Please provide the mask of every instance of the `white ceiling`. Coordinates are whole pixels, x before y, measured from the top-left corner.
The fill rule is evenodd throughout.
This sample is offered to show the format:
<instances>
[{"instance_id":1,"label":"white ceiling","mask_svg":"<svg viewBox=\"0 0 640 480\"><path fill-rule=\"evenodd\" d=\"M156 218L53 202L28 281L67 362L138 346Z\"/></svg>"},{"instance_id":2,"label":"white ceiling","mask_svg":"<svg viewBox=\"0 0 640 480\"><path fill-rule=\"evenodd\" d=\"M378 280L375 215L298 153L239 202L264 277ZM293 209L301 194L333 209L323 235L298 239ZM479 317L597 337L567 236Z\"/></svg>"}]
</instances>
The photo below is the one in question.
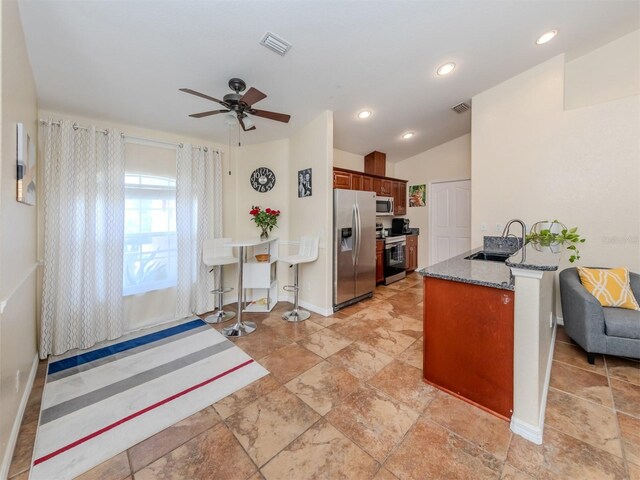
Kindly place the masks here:
<instances>
[{"instance_id":1,"label":"white ceiling","mask_svg":"<svg viewBox=\"0 0 640 480\"><path fill-rule=\"evenodd\" d=\"M230 134L222 115L199 119L188 118L187 114L216 109L218 104L177 91L184 86L220 98L230 92L227 83L230 77L239 77L268 95L256 108L292 114L289 125L254 117L257 130L242 134L243 145L289 137L325 109L334 110L334 147L362 155L374 150L386 152L390 161L402 160L470 131L470 113L455 114L450 107L528 68L564 51L574 57L640 27L640 2L607 0L593 1L487 1L483 0L399 1L293 1L140 1L84 1L20 0L20 8L41 109L105 119L227 143ZM294 45L284 58L258 45L265 32L270 30ZM535 46L536 37L553 27L561 32L550 44ZM458 68L446 78L434 75L437 66L453 60ZM366 107L375 113L367 121L356 120L356 113ZM413 140L400 140L400 134L409 130L417 132Z\"/></svg>"}]
</instances>

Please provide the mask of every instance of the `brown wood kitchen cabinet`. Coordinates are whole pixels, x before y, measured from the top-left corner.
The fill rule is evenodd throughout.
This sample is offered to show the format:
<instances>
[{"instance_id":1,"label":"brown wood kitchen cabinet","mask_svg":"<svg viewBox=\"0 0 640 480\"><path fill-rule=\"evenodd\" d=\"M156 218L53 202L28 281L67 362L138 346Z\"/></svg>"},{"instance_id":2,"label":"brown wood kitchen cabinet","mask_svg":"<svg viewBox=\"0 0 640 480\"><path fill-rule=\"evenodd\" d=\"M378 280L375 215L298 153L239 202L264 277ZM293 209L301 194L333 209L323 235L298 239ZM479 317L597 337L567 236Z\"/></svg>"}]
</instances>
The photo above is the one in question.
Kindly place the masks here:
<instances>
[{"instance_id":1,"label":"brown wood kitchen cabinet","mask_svg":"<svg viewBox=\"0 0 640 480\"><path fill-rule=\"evenodd\" d=\"M365 175L362 178L362 190L365 191L373 191L373 184L372 186L373 181L372 177Z\"/></svg>"},{"instance_id":2,"label":"brown wood kitchen cabinet","mask_svg":"<svg viewBox=\"0 0 640 480\"><path fill-rule=\"evenodd\" d=\"M352 179L351 173L338 170L334 169L333 174L333 189L352 189L351 182L351 177Z\"/></svg>"},{"instance_id":3,"label":"brown wood kitchen cabinet","mask_svg":"<svg viewBox=\"0 0 640 480\"><path fill-rule=\"evenodd\" d=\"M406 240L406 268L408 272L414 271L418 265L418 235L407 235Z\"/></svg>"},{"instance_id":4,"label":"brown wood kitchen cabinet","mask_svg":"<svg viewBox=\"0 0 640 480\"><path fill-rule=\"evenodd\" d=\"M388 197L392 197L392 181L388 179L382 178L373 178L373 191L375 191L376 195Z\"/></svg>"},{"instance_id":5,"label":"brown wood kitchen cabinet","mask_svg":"<svg viewBox=\"0 0 640 480\"><path fill-rule=\"evenodd\" d=\"M333 171L333 189L346 189L366 191L373 191L379 196L390 197L394 197L394 215L406 215L406 210L407 198L406 194L407 188L407 180L397 179L375 175L369 173L350 170L335 167Z\"/></svg>"},{"instance_id":6,"label":"brown wood kitchen cabinet","mask_svg":"<svg viewBox=\"0 0 640 480\"><path fill-rule=\"evenodd\" d=\"M351 189L353 190L357 190L362 191L363 189L363 175L352 173L351 176Z\"/></svg>"},{"instance_id":7,"label":"brown wood kitchen cabinet","mask_svg":"<svg viewBox=\"0 0 640 480\"><path fill-rule=\"evenodd\" d=\"M384 283L384 240L376 240L376 284Z\"/></svg>"},{"instance_id":8,"label":"brown wood kitchen cabinet","mask_svg":"<svg viewBox=\"0 0 640 480\"><path fill-rule=\"evenodd\" d=\"M369 174L380 176L386 176L386 154L378 151L374 151L364 157L364 171Z\"/></svg>"},{"instance_id":9,"label":"brown wood kitchen cabinet","mask_svg":"<svg viewBox=\"0 0 640 480\"><path fill-rule=\"evenodd\" d=\"M407 211L406 209L407 201L407 182L403 181L392 181L392 195L394 199L394 215L406 215Z\"/></svg>"},{"instance_id":10,"label":"brown wood kitchen cabinet","mask_svg":"<svg viewBox=\"0 0 640 480\"><path fill-rule=\"evenodd\" d=\"M464 399L497 416L507 420L511 418L513 409L514 333L514 291L430 277L424 277L423 311L424 331L423 374L426 382Z\"/></svg>"}]
</instances>

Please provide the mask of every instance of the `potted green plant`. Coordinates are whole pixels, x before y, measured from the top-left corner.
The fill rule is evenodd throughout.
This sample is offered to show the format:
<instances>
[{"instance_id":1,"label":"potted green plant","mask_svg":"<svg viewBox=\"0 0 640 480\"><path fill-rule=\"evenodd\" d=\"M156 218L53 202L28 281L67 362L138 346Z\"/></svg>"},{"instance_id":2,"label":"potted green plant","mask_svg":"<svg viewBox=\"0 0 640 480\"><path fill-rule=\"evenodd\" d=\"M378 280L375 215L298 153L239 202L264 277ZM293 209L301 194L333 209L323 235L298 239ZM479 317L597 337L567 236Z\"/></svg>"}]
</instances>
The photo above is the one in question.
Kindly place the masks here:
<instances>
[{"instance_id":1,"label":"potted green plant","mask_svg":"<svg viewBox=\"0 0 640 480\"><path fill-rule=\"evenodd\" d=\"M587 240L581 237L577 232L577 227L569 228L565 225L557 220L550 221L546 220L537 222L530 228L530 233L526 235L526 241L539 251L543 251L547 250L555 253L559 253L565 244L567 249L573 251L568 260L572 263L580 258L580 253L577 245L583 243Z\"/></svg>"}]
</instances>

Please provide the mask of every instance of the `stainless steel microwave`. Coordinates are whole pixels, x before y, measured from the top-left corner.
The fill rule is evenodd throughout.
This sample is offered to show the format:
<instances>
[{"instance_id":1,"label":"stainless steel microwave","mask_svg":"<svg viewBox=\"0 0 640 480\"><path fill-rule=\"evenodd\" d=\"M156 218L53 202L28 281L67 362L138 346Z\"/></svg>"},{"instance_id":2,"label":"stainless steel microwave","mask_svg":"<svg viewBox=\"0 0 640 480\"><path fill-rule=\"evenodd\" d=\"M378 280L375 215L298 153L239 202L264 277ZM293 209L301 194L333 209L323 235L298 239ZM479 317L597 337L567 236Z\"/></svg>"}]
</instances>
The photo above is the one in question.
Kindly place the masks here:
<instances>
[{"instance_id":1,"label":"stainless steel microwave","mask_svg":"<svg viewBox=\"0 0 640 480\"><path fill-rule=\"evenodd\" d=\"M391 197L384 197L376 196L376 216L390 216L394 214L394 199Z\"/></svg>"}]
</instances>

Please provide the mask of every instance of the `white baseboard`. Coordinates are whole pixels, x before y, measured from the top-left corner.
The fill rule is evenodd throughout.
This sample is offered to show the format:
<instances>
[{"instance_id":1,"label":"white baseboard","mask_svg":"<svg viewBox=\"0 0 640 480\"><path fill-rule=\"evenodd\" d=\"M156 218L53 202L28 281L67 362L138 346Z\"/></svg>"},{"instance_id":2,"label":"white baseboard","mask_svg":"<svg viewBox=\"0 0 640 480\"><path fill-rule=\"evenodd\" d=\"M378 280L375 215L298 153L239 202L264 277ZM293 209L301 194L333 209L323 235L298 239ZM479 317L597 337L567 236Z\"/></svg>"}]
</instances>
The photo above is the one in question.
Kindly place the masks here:
<instances>
[{"instance_id":1,"label":"white baseboard","mask_svg":"<svg viewBox=\"0 0 640 480\"><path fill-rule=\"evenodd\" d=\"M559 325L564 326L563 317L561 316L555 316L556 320L556 324Z\"/></svg>"},{"instance_id":2,"label":"white baseboard","mask_svg":"<svg viewBox=\"0 0 640 480\"><path fill-rule=\"evenodd\" d=\"M542 435L543 433L541 428L527 423L517 419L512 418L510 423L510 427L511 431L532 442L538 445L542 444Z\"/></svg>"},{"instance_id":3,"label":"white baseboard","mask_svg":"<svg viewBox=\"0 0 640 480\"><path fill-rule=\"evenodd\" d=\"M5 479L8 475L11 462L22 421L35 378L39 361L38 355L36 353L25 387L13 424L11 432L0 468L0 479Z\"/></svg>"},{"instance_id":4,"label":"white baseboard","mask_svg":"<svg viewBox=\"0 0 640 480\"><path fill-rule=\"evenodd\" d=\"M310 311L326 317L333 315L333 309L325 309L318 306L302 300L299 300L299 305L304 308ZM282 295L278 297L278 302L282 301L292 303L294 299L293 296L286 295Z\"/></svg>"}]
</instances>

